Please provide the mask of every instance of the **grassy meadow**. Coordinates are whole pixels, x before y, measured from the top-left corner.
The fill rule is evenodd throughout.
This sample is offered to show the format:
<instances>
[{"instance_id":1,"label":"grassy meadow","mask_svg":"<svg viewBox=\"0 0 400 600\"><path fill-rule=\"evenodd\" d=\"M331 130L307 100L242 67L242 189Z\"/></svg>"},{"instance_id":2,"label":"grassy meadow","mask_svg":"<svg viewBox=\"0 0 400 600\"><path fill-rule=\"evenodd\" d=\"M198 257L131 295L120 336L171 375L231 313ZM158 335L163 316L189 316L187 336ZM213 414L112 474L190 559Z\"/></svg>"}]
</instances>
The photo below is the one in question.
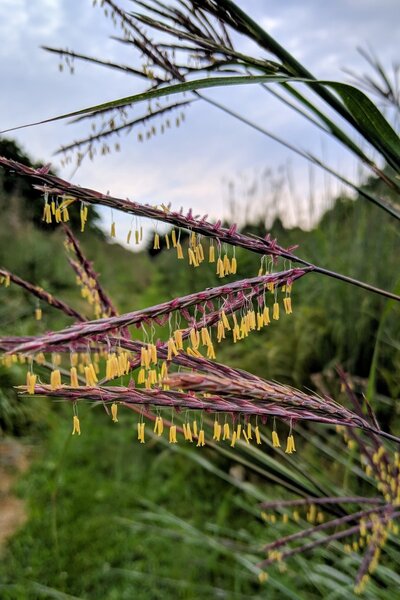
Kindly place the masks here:
<instances>
[{"instance_id":1,"label":"grassy meadow","mask_svg":"<svg viewBox=\"0 0 400 600\"><path fill-rule=\"evenodd\" d=\"M189 448L182 443L174 446L153 437L143 446L136 440L136 415L121 409L118 425L111 422L101 406L80 408L82 436L72 438L70 408L63 403L36 398L18 398L12 387L22 381L24 368L1 369L0 420L3 436L14 436L30 448L30 469L15 483L15 493L26 501L27 523L9 540L0 565L1 596L6 599L57 598L107 599L138 598L322 598L351 598L357 558L346 556L338 543L289 560L286 567L272 567L267 584L260 583L252 566L254 553L279 532L295 531L293 523L265 522L258 504L262 500L323 492L360 494L370 487L359 468L357 452L344 453L345 444L332 428L312 425L297 428L297 453L293 458L271 448L270 441L252 454L242 449ZM359 390L373 397L380 422L392 431L398 427L398 416L389 399L398 396L399 347L395 342L399 327L399 309L394 303L328 278L312 276L296 284L293 295L294 314L237 344L221 345L218 360L292 385L340 394L335 368L339 364L350 372ZM299 242L303 257L390 290L397 288L396 267L399 245L398 235L389 217L359 199L339 198L312 231L285 230L278 219L271 230L284 247ZM93 260L102 282L122 313L218 283L215 273L204 265L195 272L166 250L156 253L150 250L132 254L99 231L95 220L87 233L77 236L89 259ZM47 288L89 315L64 256L62 231L45 232L34 214L26 219L26 205L33 206L20 189L6 190L3 181L0 253L10 270ZM66 325L68 320L47 307L40 322L32 320L35 305L28 294L13 286L1 292L2 334L33 334ZM397 559L399 548L395 541L366 598L393 598L387 589L398 577L390 568ZM238 249L238 273L257 274L260 260ZM262 233L262 222L246 224L248 232ZM380 255L379 268L366 257Z\"/></svg>"},{"instance_id":2,"label":"grassy meadow","mask_svg":"<svg viewBox=\"0 0 400 600\"><path fill-rule=\"evenodd\" d=\"M35 163L10 139L0 138L0 444L0 598L6 600L240 599L297 600L392 600L399 597L400 440L399 434L400 354L399 202L400 140L396 131L400 105L398 66L387 72L372 51L361 51L370 74L351 73L352 83L326 80L314 75L244 8L230 0L138 1L134 13L116 0L93 1L112 28L112 43L124 43L128 66L112 55L97 57L66 48L43 46L59 60L59 71L74 74L75 62L115 71L123 78L136 77L144 84L141 92L90 106L38 122L29 114L19 129L69 119L79 123L79 136L58 149L63 167L121 150L120 135L133 133L140 143L183 123L185 108L193 102L205 103L294 154L308 172L311 188L314 170L325 171L324 189L309 189L309 207L292 205L298 191L286 166L251 186L242 195L231 181L228 185L230 214L217 215L211 222L173 207L134 203L57 179L49 167ZM254 121L250 102L236 111L220 97L207 95L210 87L265 91L339 146L355 167L352 175L297 145L295 133L271 125L268 102ZM136 253L126 248L114 221L108 233L100 227L98 208L128 219L135 240L146 220L145 242ZM283 226L290 211L301 224L309 214L308 228ZM328 193L331 176L345 191L335 196ZM236 212L248 219L235 226Z\"/></svg>"}]
</instances>

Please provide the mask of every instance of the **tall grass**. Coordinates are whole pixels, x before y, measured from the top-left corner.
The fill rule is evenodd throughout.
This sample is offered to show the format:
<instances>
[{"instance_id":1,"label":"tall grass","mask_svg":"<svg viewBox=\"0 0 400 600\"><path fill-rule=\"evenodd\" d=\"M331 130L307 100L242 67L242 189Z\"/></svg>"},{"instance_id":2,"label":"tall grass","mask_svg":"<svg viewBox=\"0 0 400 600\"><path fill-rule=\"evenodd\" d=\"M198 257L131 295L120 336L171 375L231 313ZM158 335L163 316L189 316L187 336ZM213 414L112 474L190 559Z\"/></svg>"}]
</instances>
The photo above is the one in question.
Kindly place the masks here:
<instances>
[{"instance_id":1,"label":"tall grass","mask_svg":"<svg viewBox=\"0 0 400 600\"><path fill-rule=\"evenodd\" d=\"M179 525L185 538L195 537L259 577L261 584L268 579L266 568L295 556L298 568L312 549L324 547L325 564L313 569L308 580L323 595L329 590L333 597L354 585L355 594L366 590L367 597L386 597L381 590L399 578L390 568L398 554L390 542L397 533L400 455L382 442L383 437L396 442L398 438L380 428L370 401L354 392L354 381L340 369L342 392L333 384L338 400L345 391L351 409L334 400L319 380L319 394L305 392L258 377L240 367L236 369L216 362L216 347L229 337L238 348L251 336L292 313L292 288L302 287L301 281L324 276L389 300L387 311L400 300L397 290L384 289L297 256L296 243L284 249L270 234L239 233L236 225L213 224L189 211L186 216L166 206L152 207L76 186L48 173L48 168L34 168L0 157L1 166L30 178L43 193L43 219L48 225L65 224L78 206L83 233L90 205L104 205L138 217L160 221L172 227L162 240L156 228L152 250L175 252L178 262L186 259L195 273L208 260L222 284L119 315L71 230L66 229L69 260L82 293L97 317L90 320L61 300L6 269L0 271L4 285L16 284L38 299L36 320L42 317L42 305L47 304L78 321L74 325L35 336L8 336L0 339L5 365L28 362L26 385L20 387L21 393L67 399L72 405L73 435L80 434L79 405L83 399L103 406L117 423L119 406L137 412L137 438L143 444L150 437L175 446L179 438L200 447L208 445L227 458L236 460L262 479L271 480L305 499L286 502L279 499L262 503L259 514L279 536L266 545L238 543L221 535L208 536L154 507L142 514L142 523L149 519L162 525L165 534ZM395 225L400 217L398 198L399 187L400 141L395 131L371 100L357 88L341 82L321 81L230 0L181 3L171 7L161 2L136 2L145 12L129 13L112 0L103 1L123 33L119 41L136 47L147 61L142 70L124 67L126 73L149 79L150 89L142 93L50 118L35 125L66 118L102 120L99 130L61 149L65 151L78 150L78 164L100 141L103 153L108 151L108 137L183 106L178 101L131 121L127 111L137 103L189 92L271 137L271 133L205 96L197 90L235 85L280 85L283 100L308 119L346 147L380 182L380 186L363 186L349 180L319 159L278 138L273 137L358 192L359 197L382 209ZM293 435L310 436L299 423L307 420L337 426L350 454L346 457L336 439L325 440L316 429L312 440L325 461L333 457L343 469L343 486L291 457L299 446ZM228 478L210 460L182 451L260 502L266 491ZM239 254L261 254L257 276L233 279L241 269ZM122 66L69 51L50 49L69 61L78 58L121 70ZM233 31L258 45L257 56L243 54L233 41ZM368 399L374 400L377 354L370 372ZM366 495L352 493L350 475L361 479ZM167 35L167 41L155 42L142 26ZM266 445L277 450L279 461L259 449ZM365 257L368 268L383 258L378 254ZM346 253L364 252L352 239ZM379 565L382 549L387 548L388 567ZM296 506L306 507L306 514L286 511ZM272 575L271 587L279 591L278 578ZM141 238L139 225L128 237ZM295 597L292 587L285 587L286 597ZM355 451L361 460L359 468L353 462ZM43 383L46 370L51 371L49 383ZM114 221L109 237L117 237ZM163 436L164 427L169 429L168 442ZM277 511L283 530L277 526Z\"/></svg>"}]
</instances>

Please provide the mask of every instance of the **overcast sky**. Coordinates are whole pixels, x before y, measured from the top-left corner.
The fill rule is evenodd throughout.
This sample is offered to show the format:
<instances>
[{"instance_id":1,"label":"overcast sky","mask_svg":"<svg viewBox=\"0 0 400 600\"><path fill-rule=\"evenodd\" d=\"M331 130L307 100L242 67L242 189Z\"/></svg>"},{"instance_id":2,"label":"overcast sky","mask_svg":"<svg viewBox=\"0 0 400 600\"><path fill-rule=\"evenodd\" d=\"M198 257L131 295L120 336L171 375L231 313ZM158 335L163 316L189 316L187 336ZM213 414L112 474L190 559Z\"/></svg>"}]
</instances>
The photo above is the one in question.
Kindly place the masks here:
<instances>
[{"instance_id":1,"label":"overcast sky","mask_svg":"<svg viewBox=\"0 0 400 600\"><path fill-rule=\"evenodd\" d=\"M287 221L305 223L309 173L307 164L267 138L208 105L199 102L188 108L184 125L143 144L137 142L136 133L121 139L122 152L85 162L73 177L75 183L143 202L171 202L174 207L193 207L196 212L206 212L215 217L228 209L227 181L235 180L238 199L250 181L258 179L267 168L274 173L283 166L290 171L293 183L291 193L286 187L281 202L285 203ZM77 62L74 75L58 72L58 58L40 49L40 45L63 47L113 60L120 60L137 66L141 63L136 53L109 39L115 30L99 8L92 8L92 0L0 0L0 130L30 121L44 118L136 92L143 88L143 83L123 74ZM372 47L387 66L397 58L400 14L399 0L337 0L333 2L286 0L239 0L239 4L247 10L281 43L319 77L344 79L343 67L365 69L356 46ZM277 103L264 91L251 86L216 90L206 93L301 147L325 157L330 163L354 178L357 171L356 163L346 152L303 120ZM62 122L19 131L12 135L33 158L54 163L62 177L71 178L71 166L62 168L58 157L51 155L59 146L86 132L86 127L80 131ZM339 189L334 181L315 175L316 203L326 203L326 195ZM272 196L269 180L265 180L262 195ZM105 227L109 227L109 216L107 212L104 216ZM121 4L132 7L130 0L121 0ZM126 227L120 220L121 237Z\"/></svg>"}]
</instances>

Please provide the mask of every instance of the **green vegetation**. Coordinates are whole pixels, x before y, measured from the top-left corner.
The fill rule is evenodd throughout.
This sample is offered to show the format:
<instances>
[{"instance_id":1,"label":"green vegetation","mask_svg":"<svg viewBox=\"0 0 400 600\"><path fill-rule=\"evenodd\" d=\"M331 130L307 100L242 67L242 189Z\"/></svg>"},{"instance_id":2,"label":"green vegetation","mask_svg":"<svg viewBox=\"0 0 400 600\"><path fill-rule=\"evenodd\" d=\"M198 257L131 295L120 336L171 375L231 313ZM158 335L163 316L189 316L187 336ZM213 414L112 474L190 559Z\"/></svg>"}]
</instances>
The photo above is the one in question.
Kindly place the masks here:
<instances>
[{"instance_id":1,"label":"green vegetation","mask_svg":"<svg viewBox=\"0 0 400 600\"><path fill-rule=\"evenodd\" d=\"M100 407L80 409L83 436L71 438L70 408L38 399L20 398L8 387L21 381L22 367L2 371L1 425L4 432L28 436L36 451L30 472L20 480L16 493L27 500L29 521L11 542L1 566L2 597L12 600L36 598L134 598L264 597L256 578L243 567L248 545L258 547L276 534L261 521L257 501L264 497L282 497L282 490L273 477L302 484L298 474L298 458L289 462L266 448L261 459L243 465L241 453L224 456L210 449L192 451L152 442L142 446L136 442L136 416L121 412L119 425L113 424ZM399 350L393 342L398 332L398 305L335 281L316 277L300 281L293 296L294 315L234 346L227 343L220 348L219 359L269 378L338 392L334 368L340 362L353 374L359 388L365 392L371 368L374 372L378 414L386 428L396 428L397 416L387 398L398 394ZM285 247L299 241L303 256L388 289L395 289L398 236L388 216L362 202L341 198L313 231L286 230L276 221L272 232ZM218 283L209 268L192 270L165 250L153 257L151 251L134 254L113 243L108 243L96 228L79 237L81 243L101 274L101 280L122 312ZM15 208L24 202L3 190L3 225L0 232L0 248L10 270L47 288L85 313L85 303L78 297L73 275L62 253L62 232L44 233ZM298 432L299 455L305 460L310 494L319 487L346 491L345 479L350 476L351 493L361 492L364 484L356 484L357 459L339 458L344 449L340 438L319 436L313 426ZM268 585L282 598L318 598L326 588L320 573L321 561L342 572L350 598L354 564L339 566L335 548L318 552L315 570L299 581L294 572L305 567L306 558L296 558L286 574L274 570ZM45 329L63 326L67 319L46 307L42 323L31 322L34 306L29 296L13 286L2 290L3 333L33 333L37 327ZM237 252L239 273L257 274L260 260L241 250ZM366 257L377 254L377 248L384 259L377 270ZM261 234L263 224L247 224L246 230ZM330 474L329 480L320 473L322 464ZM5 253L12 239L14 253ZM373 344L379 330L379 348ZM26 248L30 248L30 261L26 261ZM344 249L352 247L351 257Z\"/></svg>"},{"instance_id":2,"label":"green vegetation","mask_svg":"<svg viewBox=\"0 0 400 600\"><path fill-rule=\"evenodd\" d=\"M50 47L71 70L74 58L148 79L147 91L40 122L47 122L73 116L92 125L89 134L60 149L67 165L75 151L77 162L110 152L109 139L201 99L288 148L342 182L355 196L332 199L332 206L311 231L285 230L278 218L271 227L280 247L265 237L264 219L240 225L246 236L173 211L132 204L55 180L45 170L35 171L0 159L7 170L0 183L0 254L7 257L4 267L57 295L90 319L93 315L83 298L85 291L104 319L100 324L81 324L56 338L38 339L23 349L52 353L55 343L68 358L76 340L104 345L108 371L105 385L94 376L96 359L82 353L77 364L86 378L85 389L72 382L61 390L54 377L46 388L49 367L61 382L57 356L28 376L27 395L18 398L12 386L22 381L21 356L0 372L0 428L35 445L35 454L30 471L18 482L17 491L27 501L28 521L8 544L0 569L0 594L8 600L39 598L224 598L353 599L362 592L367 600L389 600L399 587L400 457L388 432L384 443L374 414L386 432L398 430L400 281L398 277L400 139L390 123L362 91L342 82L320 81L232 0L190 0L171 6L161 1L136 2L137 13L128 13L113 0L102 0L101 7L122 32L122 40L141 53L142 70ZM49 187L53 207L46 201L47 221L58 220L55 202L71 195L72 229L79 229L79 205L94 204L174 224L183 243L191 261L201 263L205 241L234 246L238 264L235 301L242 305L232 309L232 287L213 296L233 318L240 317L244 341L220 344L218 359L225 367L198 357L195 330L185 354L171 351L173 336L184 324L200 329L207 350L214 349L205 321L217 307L206 307L207 289L221 282L211 267L192 268L165 249L131 254L100 232L95 211L91 212L86 235L79 237L83 249L100 274L100 280L121 313L171 300L168 309L157 307L151 318L169 314L169 326L155 321L164 346L146 348L124 338L124 326L110 318L110 303L90 294L97 290L95 278L77 251L78 271L88 283L82 298L76 298L75 277L63 255L61 227L44 233L36 195L12 175L14 169ZM348 180L326 163L198 91L238 84L264 88L348 149L367 174L363 181ZM41 322L32 318L38 303L13 285L0 290L2 335L29 335L58 330L71 322L45 306ZM285 314L249 337L247 319L256 318L253 298L272 291L275 312L281 283L290 295L292 280L285 269L294 265L313 270L294 284L292 317ZM199 421L198 447L205 430L207 443L203 449L151 434L151 422L161 408L170 435L194 413ZM159 389L136 388L131 365L120 367L115 353L127 348L141 360L146 386L156 384L160 356L168 346L168 364L180 368L166 380L161 369ZM377 61L366 56L379 81L368 78L364 86L398 110L398 91ZM236 428L229 443L214 443L218 409ZM255 284L242 279L256 275L267 256L283 274L278 286L270 273ZM189 312L177 308L180 296L205 290L193 300L194 325ZM2 141L4 153L26 163L30 161L13 142ZM156 100L147 113L130 120L133 104ZM257 444L236 433L246 426L245 411L250 418ZM138 444L136 426L146 427L146 445ZM278 388L276 382L314 391L307 396L290 387ZM118 425L105 414L111 401L113 420L120 405ZM36 396L40 394L70 401L54 403ZM71 402L74 410L74 431L83 435L71 437ZM242 54L242 39L255 55ZM282 248L301 245L295 256ZM277 438L285 430L287 449ZM224 312L216 314L224 331ZM157 133L152 124L145 138ZM292 454L295 428L297 453ZM142 314L136 322L148 325ZM236 372L229 365L254 374Z\"/></svg>"},{"instance_id":3,"label":"green vegetation","mask_svg":"<svg viewBox=\"0 0 400 600\"><path fill-rule=\"evenodd\" d=\"M152 444L140 445L136 443L136 419L130 414L121 415L119 425L115 425L99 410L84 409L80 415L84 430L80 439L71 438L70 413L61 406L55 406L51 414L47 441L40 448L40 457L18 487L20 495L28 499L30 519L27 525L15 537L1 566L1 581L12 585L0 588L1 598L28 600L34 597L52 597L51 593L40 593L35 583L83 598L126 599L134 597L139 599L175 597L178 588L182 598L196 598L203 594L213 596L213 588L224 588L248 595L257 589L257 582L214 550L201 543L201 537L193 544L182 543L179 527L173 537L165 536L159 523L146 519L146 512L151 510L151 503L178 516L200 530L211 520L218 525L226 526L234 520L238 531L248 525L248 519L235 509L233 488L228 490L215 475L206 474L200 465L195 465L183 455ZM168 582L175 580L187 581L187 590L182 582L177 586ZM258 529L256 521L251 529Z\"/></svg>"}]
</instances>

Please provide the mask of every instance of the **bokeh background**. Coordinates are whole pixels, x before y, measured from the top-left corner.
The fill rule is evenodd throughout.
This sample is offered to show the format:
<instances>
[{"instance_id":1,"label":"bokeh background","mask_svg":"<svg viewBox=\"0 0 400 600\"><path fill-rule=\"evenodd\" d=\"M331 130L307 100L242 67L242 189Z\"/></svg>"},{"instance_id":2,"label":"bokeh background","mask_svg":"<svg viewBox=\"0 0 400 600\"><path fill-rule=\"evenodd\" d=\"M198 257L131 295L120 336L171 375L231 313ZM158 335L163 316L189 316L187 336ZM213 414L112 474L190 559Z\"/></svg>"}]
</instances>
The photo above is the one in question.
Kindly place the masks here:
<instances>
[{"instance_id":1,"label":"bokeh background","mask_svg":"<svg viewBox=\"0 0 400 600\"><path fill-rule=\"evenodd\" d=\"M119 425L112 424L100 407L80 409L83 436L71 438L70 407L38 398L18 399L13 386L24 380L24 369L0 367L0 553L0 596L9 599L54 598L110 599L196 598L351 598L357 558L345 556L338 544L296 558L284 568L273 568L266 586L259 582L252 566L261 546L286 530L281 523L265 523L258 508L260 500L320 493L358 493L369 489L359 469L357 452L349 452L336 431L318 426L298 427L297 454L290 457L267 446L257 456L248 450L193 449L153 439L144 445L137 444L135 416L121 413ZM148 203L164 203L239 224L243 230L263 236L269 229L283 247L299 244L299 254L310 261L398 293L399 234L393 219L286 149L201 101L187 108L183 123L140 144L135 130L120 139L120 151L75 165L62 163L55 150L82 134L82 125L49 124L12 132L0 137L0 154L34 165L49 163L60 176L91 188ZM340 365L350 373L357 390L371 398L383 428L399 432L397 400L400 387L399 309L392 303L337 281L311 275L300 282L293 293L294 314L237 345L224 344L217 359L270 379L340 396L335 368ZM70 49L127 64L139 64L138 55L112 40L115 30L100 8L88 1L4 0L0 5L1 130L142 90L141 80L86 63L74 63L74 73L59 69L58 58L39 47L43 45ZM312 0L301 2L243 2L239 3L319 77L345 80L345 69L361 74L369 68L356 47L373 48L388 72L397 58L395 40L398 5L396 0L322 3ZM152 252L153 223L143 222L146 240L134 251L124 243L132 220L101 208L92 212L88 229L79 240L121 313L216 284L219 280L209 267L194 270L178 263L169 252ZM42 226L40 197L27 183L0 171L0 265L64 298L80 310L90 315L65 258L62 231ZM205 93L329 163L341 173L391 201L382 184L365 173L347 151L264 91L243 87ZM29 335L65 326L68 321L47 307L40 323L34 321L35 301L14 287L0 290L0 335ZM396 598L398 546L395 542L366 598ZM257 275L260 259L238 250L239 274ZM109 239L111 218L116 221L117 239ZM396 125L396 107L387 110L388 117Z\"/></svg>"}]
</instances>

